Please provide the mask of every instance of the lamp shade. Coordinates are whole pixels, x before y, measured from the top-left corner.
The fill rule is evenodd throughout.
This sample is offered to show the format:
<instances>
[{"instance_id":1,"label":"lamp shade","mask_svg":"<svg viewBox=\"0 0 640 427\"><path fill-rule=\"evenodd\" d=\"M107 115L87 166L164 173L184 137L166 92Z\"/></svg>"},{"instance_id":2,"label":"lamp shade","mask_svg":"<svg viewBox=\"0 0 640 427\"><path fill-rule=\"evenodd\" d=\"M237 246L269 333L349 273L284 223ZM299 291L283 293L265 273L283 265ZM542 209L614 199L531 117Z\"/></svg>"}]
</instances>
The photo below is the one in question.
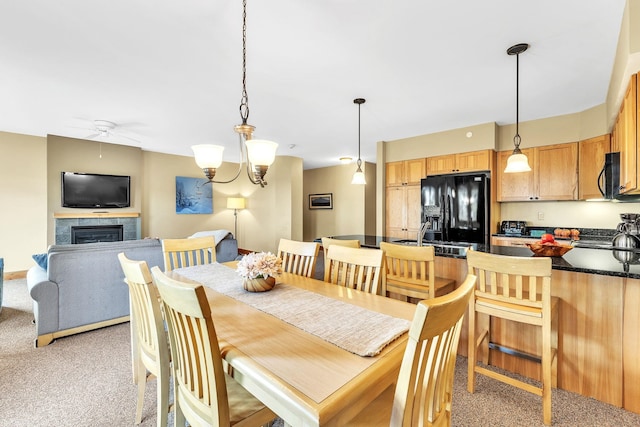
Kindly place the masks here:
<instances>
[{"instance_id":1,"label":"lamp shade","mask_svg":"<svg viewBox=\"0 0 640 427\"><path fill-rule=\"evenodd\" d=\"M230 209L244 209L245 207L245 198L239 197L238 198L234 197L231 197L227 198L227 208Z\"/></svg>"},{"instance_id":2,"label":"lamp shade","mask_svg":"<svg viewBox=\"0 0 640 427\"><path fill-rule=\"evenodd\" d=\"M204 169L208 168L217 169L222 164L222 160L224 147L222 146L207 144L202 144L198 145L195 145L191 147L194 153L196 163L200 168Z\"/></svg>"},{"instance_id":3,"label":"lamp shade","mask_svg":"<svg viewBox=\"0 0 640 427\"><path fill-rule=\"evenodd\" d=\"M528 160L525 154L519 153L513 153L507 160L507 165L504 171L505 173L509 173L526 172L531 171L531 168L528 163Z\"/></svg>"},{"instance_id":4,"label":"lamp shade","mask_svg":"<svg viewBox=\"0 0 640 427\"><path fill-rule=\"evenodd\" d=\"M248 161L255 166L269 166L274 162L276 151L278 144L274 142L266 140L251 139L246 141Z\"/></svg>"},{"instance_id":5,"label":"lamp shade","mask_svg":"<svg viewBox=\"0 0 640 427\"><path fill-rule=\"evenodd\" d=\"M359 169L354 173L351 183L351 184L364 185L366 185L366 181L364 173Z\"/></svg>"}]
</instances>

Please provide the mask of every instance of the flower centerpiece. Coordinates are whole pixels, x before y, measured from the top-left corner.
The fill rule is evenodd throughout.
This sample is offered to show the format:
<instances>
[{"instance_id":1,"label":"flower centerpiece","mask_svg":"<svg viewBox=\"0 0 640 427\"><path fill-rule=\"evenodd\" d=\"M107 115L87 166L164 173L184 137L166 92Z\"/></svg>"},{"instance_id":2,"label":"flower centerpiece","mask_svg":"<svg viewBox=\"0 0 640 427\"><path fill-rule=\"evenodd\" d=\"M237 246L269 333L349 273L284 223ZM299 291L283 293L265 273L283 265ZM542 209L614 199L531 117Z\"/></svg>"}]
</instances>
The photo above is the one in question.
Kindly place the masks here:
<instances>
[{"instance_id":1,"label":"flower centerpiece","mask_svg":"<svg viewBox=\"0 0 640 427\"><path fill-rule=\"evenodd\" d=\"M282 274L282 260L271 252L261 252L257 253L250 253L244 256L238 263L236 271L243 279L243 286L247 291L256 292L261 292L271 290L275 285L275 276Z\"/></svg>"}]
</instances>

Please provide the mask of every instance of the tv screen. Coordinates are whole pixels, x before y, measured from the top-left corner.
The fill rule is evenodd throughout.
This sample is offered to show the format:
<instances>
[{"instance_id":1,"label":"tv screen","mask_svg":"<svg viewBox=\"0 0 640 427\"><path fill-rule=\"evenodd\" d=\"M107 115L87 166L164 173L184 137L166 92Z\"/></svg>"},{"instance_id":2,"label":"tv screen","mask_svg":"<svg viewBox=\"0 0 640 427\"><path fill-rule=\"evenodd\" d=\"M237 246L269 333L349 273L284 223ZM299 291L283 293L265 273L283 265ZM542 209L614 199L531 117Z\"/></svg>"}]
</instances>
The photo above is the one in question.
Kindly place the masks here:
<instances>
[{"instance_id":1,"label":"tv screen","mask_svg":"<svg viewBox=\"0 0 640 427\"><path fill-rule=\"evenodd\" d=\"M85 173L61 172L62 193L62 206L74 208L122 208L130 206L130 176L109 175Z\"/></svg>"}]
</instances>

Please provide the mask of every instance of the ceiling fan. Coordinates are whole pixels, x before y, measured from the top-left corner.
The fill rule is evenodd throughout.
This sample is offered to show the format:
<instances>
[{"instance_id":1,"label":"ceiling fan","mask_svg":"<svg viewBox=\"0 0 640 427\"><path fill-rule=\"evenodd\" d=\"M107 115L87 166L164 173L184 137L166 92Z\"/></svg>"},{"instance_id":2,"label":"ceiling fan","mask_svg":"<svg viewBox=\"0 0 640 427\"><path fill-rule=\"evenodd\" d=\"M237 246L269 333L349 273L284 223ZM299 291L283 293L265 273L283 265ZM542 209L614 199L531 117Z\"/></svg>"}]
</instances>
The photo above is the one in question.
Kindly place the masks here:
<instances>
[{"instance_id":1,"label":"ceiling fan","mask_svg":"<svg viewBox=\"0 0 640 427\"><path fill-rule=\"evenodd\" d=\"M97 140L111 140L115 139L116 140L120 138L128 140L137 144L141 144L141 141L131 137L125 135L116 130L118 126L115 122L104 120L93 120L93 128L82 128L85 129L91 130L95 133L93 133L84 137L84 139Z\"/></svg>"}]
</instances>

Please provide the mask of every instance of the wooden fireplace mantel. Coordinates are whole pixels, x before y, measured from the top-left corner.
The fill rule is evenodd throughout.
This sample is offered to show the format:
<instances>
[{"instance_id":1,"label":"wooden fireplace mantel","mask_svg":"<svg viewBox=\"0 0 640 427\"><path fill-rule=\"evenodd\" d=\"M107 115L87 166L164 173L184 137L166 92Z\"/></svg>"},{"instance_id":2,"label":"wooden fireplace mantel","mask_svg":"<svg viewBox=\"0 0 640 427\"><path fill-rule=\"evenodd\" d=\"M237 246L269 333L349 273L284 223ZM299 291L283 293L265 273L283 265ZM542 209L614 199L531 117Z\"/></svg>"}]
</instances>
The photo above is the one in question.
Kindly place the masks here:
<instances>
[{"instance_id":1,"label":"wooden fireplace mantel","mask_svg":"<svg viewBox=\"0 0 640 427\"><path fill-rule=\"evenodd\" d=\"M141 216L139 212L86 212L82 213L68 212L62 213L54 213L53 217L56 218L112 218L133 217L137 217Z\"/></svg>"}]
</instances>

